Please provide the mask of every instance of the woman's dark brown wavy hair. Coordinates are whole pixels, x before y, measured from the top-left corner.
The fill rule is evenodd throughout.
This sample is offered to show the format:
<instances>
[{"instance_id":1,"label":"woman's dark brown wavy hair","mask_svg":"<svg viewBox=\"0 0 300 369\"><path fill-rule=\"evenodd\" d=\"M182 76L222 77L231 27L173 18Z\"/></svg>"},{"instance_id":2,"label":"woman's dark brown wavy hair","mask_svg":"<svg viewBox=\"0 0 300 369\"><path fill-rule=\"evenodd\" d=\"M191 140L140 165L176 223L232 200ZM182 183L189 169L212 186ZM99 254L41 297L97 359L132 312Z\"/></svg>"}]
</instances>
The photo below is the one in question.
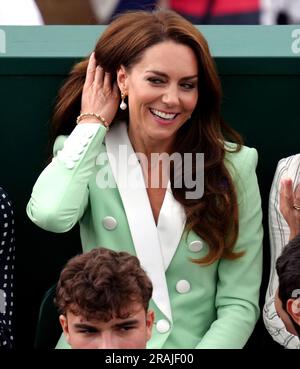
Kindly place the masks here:
<instances>
[{"instance_id":1,"label":"woman's dark brown wavy hair","mask_svg":"<svg viewBox=\"0 0 300 369\"><path fill-rule=\"evenodd\" d=\"M103 67L105 71L112 73L114 83L118 69L122 64L129 73L131 68L140 61L146 49L163 41L170 40L190 47L194 52L198 62L199 76L198 81L199 99L190 120L179 129L177 136L176 151L182 154L186 152L193 153L204 153L205 159L204 195L201 199L193 200L186 199L186 187L175 188L173 176L170 180L174 197L183 205L187 216L186 230L192 230L209 244L209 253L202 259L192 261L201 264L210 264L221 258L234 259L242 255L242 253L234 253L233 248L237 238L239 227L237 197L235 189L231 176L224 163L226 149L224 145L225 139L238 144L231 151L239 152L242 142L240 135L225 123L221 117L221 104L222 94L220 81L206 41L202 34L189 22L179 15L172 11L163 11L145 12L141 11L125 13L114 20L101 36L95 47L95 56L97 63ZM88 58L74 66L66 82L60 91L53 119L54 139L61 134L67 135L74 129L76 118L80 112L82 90L85 79L88 62ZM119 110L114 121L119 119L129 121L128 111ZM194 162L193 167L194 175L197 168Z\"/></svg>"}]
</instances>

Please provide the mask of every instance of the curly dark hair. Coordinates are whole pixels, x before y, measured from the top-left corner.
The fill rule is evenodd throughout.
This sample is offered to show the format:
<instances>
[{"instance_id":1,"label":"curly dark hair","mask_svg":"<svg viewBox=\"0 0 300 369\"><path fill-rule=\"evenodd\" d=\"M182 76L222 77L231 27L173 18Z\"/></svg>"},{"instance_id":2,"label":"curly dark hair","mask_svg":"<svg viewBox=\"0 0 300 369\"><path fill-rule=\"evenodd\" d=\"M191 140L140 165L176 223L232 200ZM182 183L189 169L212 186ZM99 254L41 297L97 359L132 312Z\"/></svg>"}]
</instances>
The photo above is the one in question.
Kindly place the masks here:
<instances>
[{"instance_id":1,"label":"curly dark hair","mask_svg":"<svg viewBox=\"0 0 300 369\"><path fill-rule=\"evenodd\" d=\"M283 309L289 314L286 308L287 301L293 296L293 291L300 289L300 234L293 239L284 247L282 252L276 262L276 270L278 275L279 281L278 295L282 303ZM291 317L291 320L300 338L300 326L296 324Z\"/></svg>"},{"instance_id":2,"label":"curly dark hair","mask_svg":"<svg viewBox=\"0 0 300 369\"><path fill-rule=\"evenodd\" d=\"M76 256L70 259L62 271L57 285L55 302L61 314L66 315L67 311L76 315L80 315L89 320L95 319L107 322L114 317L123 319L128 317L131 312L129 310L131 305L137 303L142 305L147 313L150 299L152 295L152 284L146 273L141 266L138 258L125 252L117 252L103 248L97 248L87 252Z\"/></svg>"}]
</instances>

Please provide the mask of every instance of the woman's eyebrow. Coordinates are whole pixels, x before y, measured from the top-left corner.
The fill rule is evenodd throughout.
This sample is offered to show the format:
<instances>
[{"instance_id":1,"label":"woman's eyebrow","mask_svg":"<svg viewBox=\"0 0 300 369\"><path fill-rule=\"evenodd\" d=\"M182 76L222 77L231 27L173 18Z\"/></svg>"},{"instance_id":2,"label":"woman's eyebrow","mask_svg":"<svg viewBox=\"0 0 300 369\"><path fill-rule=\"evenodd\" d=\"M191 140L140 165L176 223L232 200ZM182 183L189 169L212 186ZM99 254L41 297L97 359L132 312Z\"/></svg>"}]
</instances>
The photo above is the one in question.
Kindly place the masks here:
<instances>
[{"instance_id":1,"label":"woman's eyebrow","mask_svg":"<svg viewBox=\"0 0 300 369\"><path fill-rule=\"evenodd\" d=\"M156 74L161 76L164 77L168 78L168 75L162 72L155 70L147 70L146 73L148 72ZM198 77L198 74L190 76L186 76L182 78L181 79L181 80L190 79Z\"/></svg>"}]
</instances>

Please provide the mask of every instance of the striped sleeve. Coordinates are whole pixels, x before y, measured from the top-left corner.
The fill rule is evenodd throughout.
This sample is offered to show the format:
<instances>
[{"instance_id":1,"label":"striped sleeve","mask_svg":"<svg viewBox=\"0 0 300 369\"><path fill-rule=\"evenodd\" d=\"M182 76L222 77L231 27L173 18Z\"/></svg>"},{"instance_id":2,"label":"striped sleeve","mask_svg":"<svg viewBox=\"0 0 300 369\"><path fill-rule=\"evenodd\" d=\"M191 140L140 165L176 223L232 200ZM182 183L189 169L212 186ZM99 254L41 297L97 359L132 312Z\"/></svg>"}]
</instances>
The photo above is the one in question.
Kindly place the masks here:
<instances>
[{"instance_id":1,"label":"striped sleeve","mask_svg":"<svg viewBox=\"0 0 300 369\"><path fill-rule=\"evenodd\" d=\"M278 278L275 267L277 259L280 255L284 246L288 243L289 237L289 228L279 209L279 199L280 183L282 178L292 178L294 187L300 180L300 153L283 159L279 161L273 181L270 194L269 203L269 228L271 255L271 262L269 284L266 294L266 298L263 313L263 317L266 328L274 340L278 343L289 349L300 349L300 343L299 338L293 335L287 331L283 322L278 315L275 308L275 294L278 287Z\"/></svg>"}]
</instances>

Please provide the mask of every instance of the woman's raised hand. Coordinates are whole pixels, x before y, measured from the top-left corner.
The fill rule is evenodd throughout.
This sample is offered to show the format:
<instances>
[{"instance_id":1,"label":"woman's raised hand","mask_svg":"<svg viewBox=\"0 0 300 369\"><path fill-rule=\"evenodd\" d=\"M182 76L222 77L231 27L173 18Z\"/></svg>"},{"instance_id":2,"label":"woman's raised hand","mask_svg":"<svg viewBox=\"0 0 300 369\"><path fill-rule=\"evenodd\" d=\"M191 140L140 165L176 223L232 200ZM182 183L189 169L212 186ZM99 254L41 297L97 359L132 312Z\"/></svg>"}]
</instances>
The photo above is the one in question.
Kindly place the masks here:
<instances>
[{"instance_id":1,"label":"woman's raised hand","mask_svg":"<svg viewBox=\"0 0 300 369\"><path fill-rule=\"evenodd\" d=\"M111 124L117 112L120 98L117 82L116 81L112 87L112 81L111 74L104 71L101 67L96 65L96 59L93 51L89 59L85 82L83 88L81 104L81 113L96 113L105 119L109 125ZM91 116L86 116L80 120L80 123L96 122L98 123L97 119Z\"/></svg>"},{"instance_id":2,"label":"woman's raised hand","mask_svg":"<svg viewBox=\"0 0 300 369\"><path fill-rule=\"evenodd\" d=\"M290 229L290 240L297 236L300 232L300 183L296 187L294 192L293 189L293 183L291 178L281 179L280 198L280 210Z\"/></svg>"}]
</instances>

